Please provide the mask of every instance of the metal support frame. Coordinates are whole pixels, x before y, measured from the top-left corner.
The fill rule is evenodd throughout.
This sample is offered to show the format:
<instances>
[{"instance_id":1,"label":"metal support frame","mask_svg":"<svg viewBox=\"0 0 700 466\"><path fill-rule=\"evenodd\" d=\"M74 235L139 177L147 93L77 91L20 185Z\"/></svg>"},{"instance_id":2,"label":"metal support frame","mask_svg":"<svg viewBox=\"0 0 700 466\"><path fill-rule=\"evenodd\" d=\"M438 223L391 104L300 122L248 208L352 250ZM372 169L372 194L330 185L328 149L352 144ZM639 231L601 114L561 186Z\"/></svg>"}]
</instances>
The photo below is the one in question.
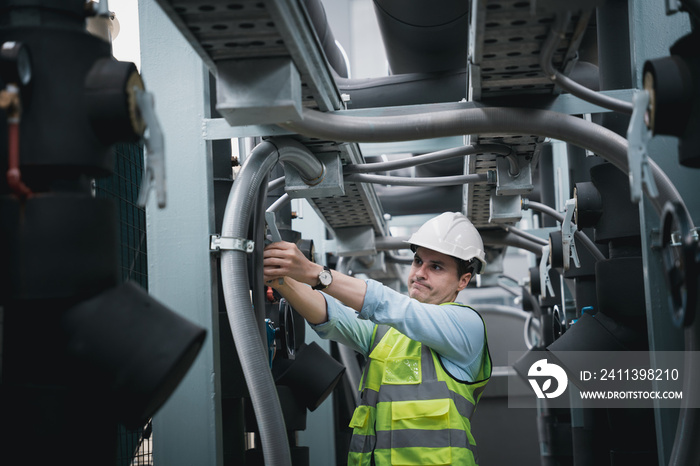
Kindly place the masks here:
<instances>
[{"instance_id":1,"label":"metal support frame","mask_svg":"<svg viewBox=\"0 0 700 466\"><path fill-rule=\"evenodd\" d=\"M497 224L504 223L514 223L519 221L522 217L521 198L522 198L520 194L512 195L497 195L495 188L491 192L489 206L489 223Z\"/></svg>"},{"instance_id":2,"label":"metal support frame","mask_svg":"<svg viewBox=\"0 0 700 466\"><path fill-rule=\"evenodd\" d=\"M142 73L154 95L155 106L165 138L166 176L171 187L167 207L161 210L157 208L153 196L147 204L147 220L150 293L172 309L207 329L207 338L201 352L187 375L168 401L154 417L153 428L156 438L153 449L155 464L192 464L223 465L218 326L215 260L209 249L209 238L215 231L213 204L212 143L201 138L201 120L209 115L209 77L202 61L155 2L139 2Z\"/></svg>"},{"instance_id":3,"label":"metal support frame","mask_svg":"<svg viewBox=\"0 0 700 466\"><path fill-rule=\"evenodd\" d=\"M261 58L221 61L217 63L217 110L231 126L246 125L269 124L301 119L301 82L299 74L290 57Z\"/></svg>"}]
</instances>

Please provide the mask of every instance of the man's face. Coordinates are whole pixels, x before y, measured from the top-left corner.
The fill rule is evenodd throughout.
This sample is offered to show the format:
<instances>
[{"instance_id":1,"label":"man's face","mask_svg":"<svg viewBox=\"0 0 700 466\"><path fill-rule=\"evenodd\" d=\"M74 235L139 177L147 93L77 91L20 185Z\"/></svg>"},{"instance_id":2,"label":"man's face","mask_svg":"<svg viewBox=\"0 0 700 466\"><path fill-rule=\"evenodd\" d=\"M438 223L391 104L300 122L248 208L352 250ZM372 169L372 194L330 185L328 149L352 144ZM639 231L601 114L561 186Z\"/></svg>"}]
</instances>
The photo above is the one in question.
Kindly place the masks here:
<instances>
[{"instance_id":1,"label":"man's face","mask_svg":"<svg viewBox=\"0 0 700 466\"><path fill-rule=\"evenodd\" d=\"M456 261L453 257L422 247L417 248L408 278L408 288L409 296L423 303L432 304L440 304L454 301L459 291L465 288L469 282L471 274L467 273L458 278Z\"/></svg>"}]
</instances>

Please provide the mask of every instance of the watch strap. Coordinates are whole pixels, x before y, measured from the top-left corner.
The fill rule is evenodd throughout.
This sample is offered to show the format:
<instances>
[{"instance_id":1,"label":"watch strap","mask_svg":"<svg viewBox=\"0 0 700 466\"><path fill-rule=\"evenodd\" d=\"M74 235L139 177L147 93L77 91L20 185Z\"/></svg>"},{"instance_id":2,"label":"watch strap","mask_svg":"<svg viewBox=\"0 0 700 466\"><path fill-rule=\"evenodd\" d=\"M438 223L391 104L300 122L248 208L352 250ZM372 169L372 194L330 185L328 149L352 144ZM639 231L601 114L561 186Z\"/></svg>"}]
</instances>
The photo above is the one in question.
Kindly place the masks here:
<instances>
[{"instance_id":1,"label":"watch strap","mask_svg":"<svg viewBox=\"0 0 700 466\"><path fill-rule=\"evenodd\" d=\"M324 285L320 280L320 274L326 272L331 275L331 269L326 265L324 265L323 268L322 272L319 273L319 283L316 285L312 287L312 289L317 290L322 290L328 287L330 285Z\"/></svg>"}]
</instances>

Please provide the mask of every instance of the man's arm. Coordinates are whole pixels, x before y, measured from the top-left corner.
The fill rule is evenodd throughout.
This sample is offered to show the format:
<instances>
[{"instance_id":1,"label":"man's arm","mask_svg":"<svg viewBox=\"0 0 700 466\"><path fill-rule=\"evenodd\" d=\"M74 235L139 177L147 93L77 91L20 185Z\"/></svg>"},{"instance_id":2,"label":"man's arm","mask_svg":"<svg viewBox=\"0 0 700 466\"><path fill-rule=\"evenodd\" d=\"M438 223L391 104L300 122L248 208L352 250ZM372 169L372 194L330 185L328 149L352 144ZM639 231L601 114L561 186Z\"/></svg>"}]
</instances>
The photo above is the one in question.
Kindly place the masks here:
<instances>
[{"instance_id":1,"label":"man's arm","mask_svg":"<svg viewBox=\"0 0 700 466\"><path fill-rule=\"evenodd\" d=\"M318 284L318 277L323 267L308 260L294 244L286 242L276 242L265 247L263 267L264 280L275 289L308 321L312 324L324 323L328 320L325 300L323 296L304 284L312 286ZM331 272L333 278L332 283L323 291L358 312L362 309L367 284L362 280L335 271ZM284 278L282 283L277 279Z\"/></svg>"}]
</instances>

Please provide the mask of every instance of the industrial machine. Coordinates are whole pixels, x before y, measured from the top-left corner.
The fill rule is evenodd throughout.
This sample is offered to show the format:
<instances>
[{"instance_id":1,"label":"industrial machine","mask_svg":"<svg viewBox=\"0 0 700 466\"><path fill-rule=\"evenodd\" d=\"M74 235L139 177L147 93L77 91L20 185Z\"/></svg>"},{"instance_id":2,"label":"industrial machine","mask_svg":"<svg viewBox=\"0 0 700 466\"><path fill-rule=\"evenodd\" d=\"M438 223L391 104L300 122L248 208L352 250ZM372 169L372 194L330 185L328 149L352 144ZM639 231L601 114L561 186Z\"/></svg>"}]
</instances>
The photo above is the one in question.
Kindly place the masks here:
<instances>
[{"instance_id":1,"label":"industrial machine","mask_svg":"<svg viewBox=\"0 0 700 466\"><path fill-rule=\"evenodd\" d=\"M0 182L2 353L2 458L20 444L33 465L70 453L77 440L91 444L85 464L114 463L113 440L116 423L139 427L153 418L153 465L344 465L363 358L341 345L317 340L299 314L262 282L262 250L269 241L289 240L319 263L402 290L411 255L404 240L429 217L444 211L463 211L480 231L486 247L488 267L460 299L480 312L486 321L495 371L472 420L481 464L696 465L700 462L698 407L700 325L697 321L700 202L694 190L700 164L700 36L700 7L695 0L470 0L397 1L380 0L140 0L141 70L110 57L109 37L88 32L85 22L109 21L109 6L76 0L9 0L0 2L0 105L9 123L2 130L0 166L8 173ZM508 407L509 383L525 378L533 357L564 351L684 352L683 399L677 408L562 408L542 399L533 410ZM145 171L140 200L147 219L148 291L118 283L113 204L92 196L89 183L111 173L110 146L120 142L145 145ZM356 77L352 70L378 59L382 68L373 75ZM519 361L509 361L509 351L525 354Z\"/></svg>"}]
</instances>

